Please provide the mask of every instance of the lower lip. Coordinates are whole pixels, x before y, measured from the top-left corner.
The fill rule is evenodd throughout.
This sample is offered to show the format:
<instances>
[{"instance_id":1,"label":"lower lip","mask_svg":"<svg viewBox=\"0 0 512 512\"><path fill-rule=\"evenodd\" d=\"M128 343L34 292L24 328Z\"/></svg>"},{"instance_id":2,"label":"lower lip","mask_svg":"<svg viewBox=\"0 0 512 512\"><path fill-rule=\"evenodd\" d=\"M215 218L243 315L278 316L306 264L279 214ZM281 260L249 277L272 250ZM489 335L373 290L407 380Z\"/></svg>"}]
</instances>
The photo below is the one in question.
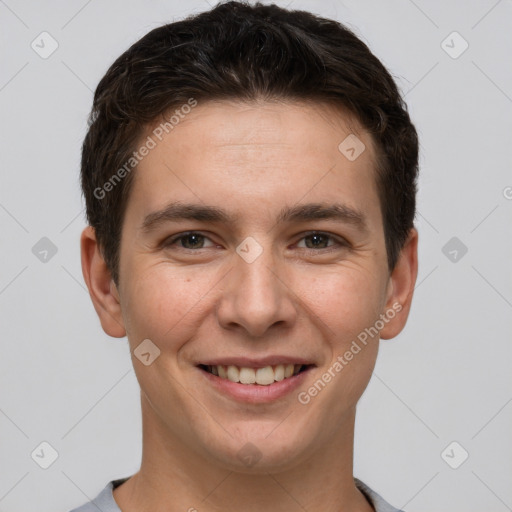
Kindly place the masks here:
<instances>
[{"instance_id":1,"label":"lower lip","mask_svg":"<svg viewBox=\"0 0 512 512\"><path fill-rule=\"evenodd\" d=\"M219 391L230 396L235 399L247 403L269 403L285 396L291 393L299 387L304 381L312 367L309 367L298 374L273 383L269 385L247 384L236 383L229 380L214 375L198 367L198 370L207 378L210 385Z\"/></svg>"}]
</instances>

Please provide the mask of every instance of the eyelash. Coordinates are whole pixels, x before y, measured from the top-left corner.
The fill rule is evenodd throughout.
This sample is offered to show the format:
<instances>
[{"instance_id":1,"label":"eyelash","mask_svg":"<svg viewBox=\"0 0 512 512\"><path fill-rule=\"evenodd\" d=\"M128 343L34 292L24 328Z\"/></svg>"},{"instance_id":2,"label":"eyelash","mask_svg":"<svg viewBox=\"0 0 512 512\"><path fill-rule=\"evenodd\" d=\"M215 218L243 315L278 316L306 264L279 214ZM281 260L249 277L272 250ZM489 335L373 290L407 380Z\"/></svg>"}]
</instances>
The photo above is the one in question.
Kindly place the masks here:
<instances>
[{"instance_id":1,"label":"eyelash","mask_svg":"<svg viewBox=\"0 0 512 512\"><path fill-rule=\"evenodd\" d=\"M299 242L306 238L316 235L320 235L336 242L339 248L349 248L350 244L344 239L327 232L319 231L311 231L303 234L303 236L297 241ZM164 241L162 245L166 248L173 246L177 242L191 235L199 235L211 241L209 237L198 231L189 231L174 236ZM317 249L304 247L299 249L316 253L321 252L325 253L337 249L335 245ZM189 249L182 247L178 249L187 252L198 252L204 249L208 249L209 248Z\"/></svg>"}]
</instances>

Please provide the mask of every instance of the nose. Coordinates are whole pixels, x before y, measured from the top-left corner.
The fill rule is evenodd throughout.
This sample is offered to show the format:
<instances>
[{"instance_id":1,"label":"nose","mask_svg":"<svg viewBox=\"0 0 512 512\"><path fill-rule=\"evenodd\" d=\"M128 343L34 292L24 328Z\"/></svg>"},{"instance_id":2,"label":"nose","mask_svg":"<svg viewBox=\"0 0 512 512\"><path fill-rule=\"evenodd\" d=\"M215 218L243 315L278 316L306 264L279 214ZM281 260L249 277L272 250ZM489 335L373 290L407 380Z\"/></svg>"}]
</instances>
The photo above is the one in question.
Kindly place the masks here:
<instances>
[{"instance_id":1,"label":"nose","mask_svg":"<svg viewBox=\"0 0 512 512\"><path fill-rule=\"evenodd\" d=\"M243 329L246 335L256 338L264 337L270 330L290 328L296 320L297 314L297 308L290 282L290 277L283 263L276 261L270 247L263 247L262 253L252 262L247 261L236 253L233 257L234 266L225 278L222 292L217 309L218 322L224 329Z\"/></svg>"}]
</instances>

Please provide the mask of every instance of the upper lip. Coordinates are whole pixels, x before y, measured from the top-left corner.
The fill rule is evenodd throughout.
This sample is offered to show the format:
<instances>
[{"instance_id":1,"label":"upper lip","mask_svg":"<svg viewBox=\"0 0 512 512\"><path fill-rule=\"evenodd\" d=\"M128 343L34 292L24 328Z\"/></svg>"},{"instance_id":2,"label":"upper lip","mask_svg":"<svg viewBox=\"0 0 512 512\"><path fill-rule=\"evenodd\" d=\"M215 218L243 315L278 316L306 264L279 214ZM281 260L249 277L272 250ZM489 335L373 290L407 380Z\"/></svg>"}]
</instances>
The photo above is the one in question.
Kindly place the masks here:
<instances>
[{"instance_id":1,"label":"upper lip","mask_svg":"<svg viewBox=\"0 0 512 512\"><path fill-rule=\"evenodd\" d=\"M302 357L279 355L271 355L258 358L242 357L238 356L234 357L229 357L215 358L199 361L196 365L215 366L221 365L224 366L232 366L254 368L262 368L268 366L273 366L281 364L292 364L313 365L312 361Z\"/></svg>"}]
</instances>

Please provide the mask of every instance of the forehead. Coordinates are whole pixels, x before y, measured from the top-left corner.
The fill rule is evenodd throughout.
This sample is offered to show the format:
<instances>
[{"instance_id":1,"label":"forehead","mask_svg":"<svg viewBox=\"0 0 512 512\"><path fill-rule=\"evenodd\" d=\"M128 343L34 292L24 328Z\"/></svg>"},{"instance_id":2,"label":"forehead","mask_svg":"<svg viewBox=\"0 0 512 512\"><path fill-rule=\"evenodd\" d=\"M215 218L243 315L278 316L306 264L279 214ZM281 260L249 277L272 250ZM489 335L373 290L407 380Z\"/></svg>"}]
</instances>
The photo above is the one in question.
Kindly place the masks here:
<instances>
[{"instance_id":1,"label":"forehead","mask_svg":"<svg viewBox=\"0 0 512 512\"><path fill-rule=\"evenodd\" d=\"M136 169L129 204L136 201L143 214L161 207L171 199L186 198L212 203L212 197L221 206L226 200L239 210L251 202L253 209L256 202L264 209L275 205L277 210L284 204L293 205L305 198L319 202L343 199L354 207L374 208L377 197L375 181L375 153L372 139L349 112L338 106L309 102L253 102L210 101L199 104L187 114L173 117L174 123L162 132L161 119L148 127L141 140L146 141L149 136L155 143L153 149L140 161ZM168 120L172 113L163 117Z\"/></svg>"},{"instance_id":2,"label":"forehead","mask_svg":"<svg viewBox=\"0 0 512 512\"><path fill-rule=\"evenodd\" d=\"M179 117L170 113L148 127L145 135L154 136L156 131L158 142L170 143L174 142L189 149L204 144L218 149L225 148L228 155L235 146L240 153L244 150L261 151L263 146L271 150L274 145L276 150L288 148L296 151L327 155L337 148L340 136L352 134L370 144L367 156L373 155L373 142L354 115L340 105L312 102L288 101L283 100L242 102L225 100L200 103L188 113ZM166 120L173 120L170 127ZM181 149L175 146L174 150Z\"/></svg>"}]
</instances>

